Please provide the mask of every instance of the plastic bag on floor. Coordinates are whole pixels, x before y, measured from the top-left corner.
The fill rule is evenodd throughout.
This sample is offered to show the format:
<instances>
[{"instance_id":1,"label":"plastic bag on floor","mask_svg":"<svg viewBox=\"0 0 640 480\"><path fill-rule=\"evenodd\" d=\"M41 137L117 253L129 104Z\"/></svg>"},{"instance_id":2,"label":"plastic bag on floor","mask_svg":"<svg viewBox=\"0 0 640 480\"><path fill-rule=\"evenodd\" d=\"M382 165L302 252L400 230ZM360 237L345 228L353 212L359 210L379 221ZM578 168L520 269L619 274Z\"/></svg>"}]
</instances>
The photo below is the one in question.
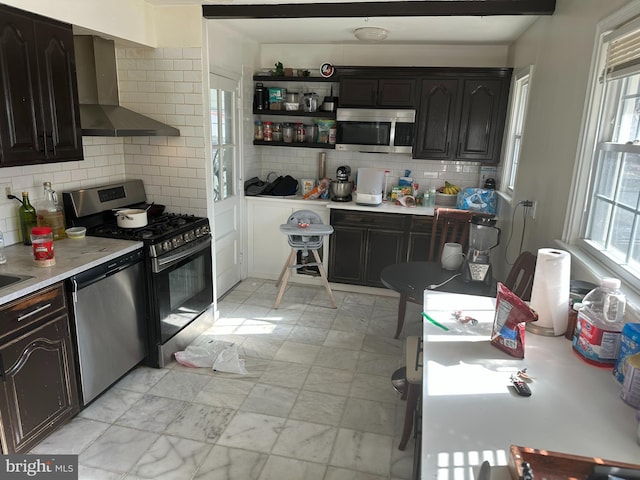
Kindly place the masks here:
<instances>
[{"instance_id":1,"label":"plastic bag on floor","mask_svg":"<svg viewBox=\"0 0 640 480\"><path fill-rule=\"evenodd\" d=\"M185 350L173 353L177 362L188 367L207 367L217 371L232 373L245 374L247 373L244 363L244 359L240 359L236 343L216 340L212 340L207 345L190 345Z\"/></svg>"}]
</instances>

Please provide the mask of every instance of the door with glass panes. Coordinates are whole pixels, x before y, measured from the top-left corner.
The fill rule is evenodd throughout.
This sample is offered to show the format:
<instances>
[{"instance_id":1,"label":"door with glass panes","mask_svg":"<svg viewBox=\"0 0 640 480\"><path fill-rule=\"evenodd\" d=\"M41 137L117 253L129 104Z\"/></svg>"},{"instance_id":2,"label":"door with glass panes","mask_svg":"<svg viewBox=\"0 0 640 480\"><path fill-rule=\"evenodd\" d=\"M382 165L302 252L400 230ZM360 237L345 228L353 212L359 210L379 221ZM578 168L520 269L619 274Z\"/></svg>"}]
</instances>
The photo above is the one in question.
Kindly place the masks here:
<instances>
[{"instance_id":1,"label":"door with glass panes","mask_svg":"<svg viewBox=\"0 0 640 480\"><path fill-rule=\"evenodd\" d=\"M213 233L215 241L216 273L216 293L219 298L241 280L240 243L240 235L239 222L241 197L238 190L238 160L239 156L238 129L237 95L239 82L222 76L212 74L210 80L210 100L212 156L213 165L212 172L214 211L214 220Z\"/></svg>"}]
</instances>

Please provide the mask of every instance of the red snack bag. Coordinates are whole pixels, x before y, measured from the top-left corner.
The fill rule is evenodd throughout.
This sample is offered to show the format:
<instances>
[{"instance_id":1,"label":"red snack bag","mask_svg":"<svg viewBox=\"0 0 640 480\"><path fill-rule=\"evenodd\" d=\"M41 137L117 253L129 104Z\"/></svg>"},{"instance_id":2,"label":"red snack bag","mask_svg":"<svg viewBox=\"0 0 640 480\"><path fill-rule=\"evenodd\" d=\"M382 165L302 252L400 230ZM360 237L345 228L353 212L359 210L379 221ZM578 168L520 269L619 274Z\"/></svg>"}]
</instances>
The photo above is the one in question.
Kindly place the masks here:
<instances>
[{"instance_id":1,"label":"red snack bag","mask_svg":"<svg viewBox=\"0 0 640 480\"><path fill-rule=\"evenodd\" d=\"M496 309L491 336L491 344L511 355L517 358L524 358L524 349L525 323L538 320L538 314L532 309L521 299L500 282L498 282L498 291L496 301Z\"/></svg>"}]
</instances>

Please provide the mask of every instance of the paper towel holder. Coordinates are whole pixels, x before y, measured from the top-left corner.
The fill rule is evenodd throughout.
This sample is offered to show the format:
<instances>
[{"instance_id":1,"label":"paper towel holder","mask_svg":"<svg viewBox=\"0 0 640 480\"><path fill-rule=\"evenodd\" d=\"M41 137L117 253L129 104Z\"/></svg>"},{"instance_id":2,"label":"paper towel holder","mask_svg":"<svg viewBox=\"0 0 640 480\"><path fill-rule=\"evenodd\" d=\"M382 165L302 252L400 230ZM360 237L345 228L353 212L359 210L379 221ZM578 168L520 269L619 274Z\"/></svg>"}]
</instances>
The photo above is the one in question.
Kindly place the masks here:
<instances>
[{"instance_id":1,"label":"paper towel holder","mask_svg":"<svg viewBox=\"0 0 640 480\"><path fill-rule=\"evenodd\" d=\"M538 312L539 318L537 322L529 322L525 328L532 333L547 336L563 336L567 327L569 308L570 264L571 256L569 252L552 248L542 248L538 250L530 303L530 307Z\"/></svg>"}]
</instances>

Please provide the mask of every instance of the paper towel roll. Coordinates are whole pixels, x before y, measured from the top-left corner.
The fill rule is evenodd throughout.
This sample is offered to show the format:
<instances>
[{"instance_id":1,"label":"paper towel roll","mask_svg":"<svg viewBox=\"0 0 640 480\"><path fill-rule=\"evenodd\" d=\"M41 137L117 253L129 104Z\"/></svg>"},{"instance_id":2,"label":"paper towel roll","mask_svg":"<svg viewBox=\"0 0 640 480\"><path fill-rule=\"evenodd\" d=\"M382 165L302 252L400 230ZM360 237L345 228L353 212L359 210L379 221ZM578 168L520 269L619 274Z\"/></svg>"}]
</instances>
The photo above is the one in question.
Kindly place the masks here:
<instances>
[{"instance_id":1,"label":"paper towel roll","mask_svg":"<svg viewBox=\"0 0 640 480\"><path fill-rule=\"evenodd\" d=\"M538 249L537 258L532 290L530 305L538 314L539 318L537 322L531 323L529 330L533 333L556 336L563 335L566 331L568 319L568 309L570 290L570 255L567 251L549 248Z\"/></svg>"}]
</instances>

